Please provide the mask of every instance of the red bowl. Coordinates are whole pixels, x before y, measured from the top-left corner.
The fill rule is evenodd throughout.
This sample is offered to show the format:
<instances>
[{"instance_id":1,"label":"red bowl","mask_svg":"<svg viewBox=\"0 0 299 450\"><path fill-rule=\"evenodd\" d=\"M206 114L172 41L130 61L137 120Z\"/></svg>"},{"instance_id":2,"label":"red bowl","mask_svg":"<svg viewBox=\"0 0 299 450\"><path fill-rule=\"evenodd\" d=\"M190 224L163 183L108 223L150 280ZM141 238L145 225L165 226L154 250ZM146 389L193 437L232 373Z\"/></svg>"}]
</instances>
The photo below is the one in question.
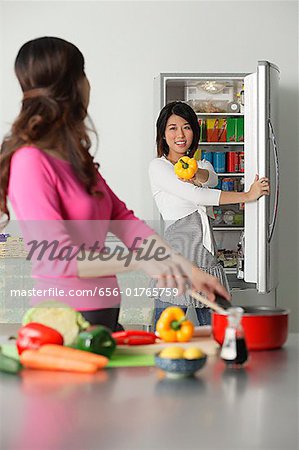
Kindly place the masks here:
<instances>
[{"instance_id":1,"label":"red bowl","mask_svg":"<svg viewBox=\"0 0 299 450\"><path fill-rule=\"evenodd\" d=\"M242 324L248 349L251 350L267 350L279 348L285 343L288 335L288 317L289 311L285 309L268 307L241 307L244 311L242 318ZM220 314L213 311L212 316L212 331L214 339L221 345L223 344L224 337L227 324L227 314Z\"/></svg>"}]
</instances>

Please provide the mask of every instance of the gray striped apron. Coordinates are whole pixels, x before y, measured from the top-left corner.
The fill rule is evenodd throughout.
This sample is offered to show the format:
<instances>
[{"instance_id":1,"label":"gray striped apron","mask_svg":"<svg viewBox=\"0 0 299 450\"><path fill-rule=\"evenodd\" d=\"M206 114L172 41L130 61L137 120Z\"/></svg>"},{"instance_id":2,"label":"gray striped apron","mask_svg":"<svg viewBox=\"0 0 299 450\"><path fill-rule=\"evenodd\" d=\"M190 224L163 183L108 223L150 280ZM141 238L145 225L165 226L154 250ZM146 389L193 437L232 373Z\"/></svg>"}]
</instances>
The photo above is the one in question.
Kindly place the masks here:
<instances>
[{"instance_id":1,"label":"gray striped apron","mask_svg":"<svg viewBox=\"0 0 299 450\"><path fill-rule=\"evenodd\" d=\"M217 260L217 252L214 235L211 228L211 235L213 246L215 250L215 256L207 250L203 245L203 233L201 215L196 211L189 215L178 220L169 226L164 233L164 240L176 251L204 271L218 278L222 285L229 291L229 284L223 267ZM178 296L169 296L164 294L159 297L159 300L177 305L188 306L192 306L198 308L202 308L206 306L185 294ZM152 279L150 286L151 288L156 285L156 281Z\"/></svg>"}]
</instances>

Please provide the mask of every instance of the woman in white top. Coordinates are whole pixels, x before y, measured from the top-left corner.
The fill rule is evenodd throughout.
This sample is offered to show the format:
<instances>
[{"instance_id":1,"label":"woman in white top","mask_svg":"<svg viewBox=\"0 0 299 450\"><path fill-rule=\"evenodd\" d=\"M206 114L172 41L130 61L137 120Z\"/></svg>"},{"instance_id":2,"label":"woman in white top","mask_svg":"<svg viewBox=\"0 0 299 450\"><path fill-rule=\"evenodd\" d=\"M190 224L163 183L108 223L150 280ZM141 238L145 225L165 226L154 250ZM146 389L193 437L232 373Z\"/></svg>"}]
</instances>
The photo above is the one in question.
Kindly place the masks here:
<instances>
[{"instance_id":1,"label":"woman in white top","mask_svg":"<svg viewBox=\"0 0 299 450\"><path fill-rule=\"evenodd\" d=\"M164 221L164 238L174 250L183 255L199 267L210 274L216 276L225 287L229 289L228 281L223 268L217 261L217 251L210 220L213 215L212 206L227 204L235 204L257 200L261 195L269 195L269 182L267 178L256 178L248 192L231 192L212 189L218 182L218 177L212 165L206 160L199 161L197 173L188 183L176 177L173 165L184 155L192 157L198 146L200 132L197 117L192 108L184 102L173 102L166 105L161 111L156 124L157 158L151 161L149 169L150 181L153 195L160 213ZM155 299L155 324L164 308L171 305L178 305L186 310L188 306L195 306L199 325L205 325L210 323L210 310L186 294L175 296L167 296L165 294Z\"/></svg>"}]
</instances>

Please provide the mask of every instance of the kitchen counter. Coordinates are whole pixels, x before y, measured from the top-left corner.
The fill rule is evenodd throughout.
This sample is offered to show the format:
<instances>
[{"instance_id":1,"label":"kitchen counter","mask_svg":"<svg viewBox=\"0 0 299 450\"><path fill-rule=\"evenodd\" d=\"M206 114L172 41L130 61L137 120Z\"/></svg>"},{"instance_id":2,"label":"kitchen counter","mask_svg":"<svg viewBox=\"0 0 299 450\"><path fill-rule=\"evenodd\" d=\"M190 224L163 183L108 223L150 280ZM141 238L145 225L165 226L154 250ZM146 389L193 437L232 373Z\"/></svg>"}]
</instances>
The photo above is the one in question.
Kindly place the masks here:
<instances>
[{"instance_id":1,"label":"kitchen counter","mask_svg":"<svg viewBox=\"0 0 299 450\"><path fill-rule=\"evenodd\" d=\"M298 364L299 334L291 334L283 349L267 352L251 352L247 366L239 370L228 370L218 357L209 357L206 365L195 377L178 380L167 379L156 367L123 368L106 370L94 375L27 371L23 378L0 373L0 449L5 450L123 450L213 449L262 450L271 449L298 450L298 391L299 383Z\"/></svg>"}]
</instances>

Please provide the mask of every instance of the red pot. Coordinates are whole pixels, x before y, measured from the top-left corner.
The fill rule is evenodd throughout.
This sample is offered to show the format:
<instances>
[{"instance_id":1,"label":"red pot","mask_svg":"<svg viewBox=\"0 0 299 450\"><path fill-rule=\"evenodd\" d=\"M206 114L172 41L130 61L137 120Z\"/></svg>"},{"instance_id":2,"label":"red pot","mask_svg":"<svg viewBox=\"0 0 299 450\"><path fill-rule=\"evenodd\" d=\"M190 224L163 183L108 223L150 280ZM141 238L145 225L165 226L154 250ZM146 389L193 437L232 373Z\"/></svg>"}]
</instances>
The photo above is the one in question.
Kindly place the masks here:
<instances>
[{"instance_id":1,"label":"red pot","mask_svg":"<svg viewBox=\"0 0 299 450\"><path fill-rule=\"evenodd\" d=\"M248 349L251 350L267 350L279 348L285 343L288 333L288 317L289 311L285 309L268 307L241 307L244 311L242 318L242 324ZM221 345L222 345L224 338L225 330L227 326L227 314L220 314L213 311L212 316L212 332L215 340Z\"/></svg>"}]
</instances>

